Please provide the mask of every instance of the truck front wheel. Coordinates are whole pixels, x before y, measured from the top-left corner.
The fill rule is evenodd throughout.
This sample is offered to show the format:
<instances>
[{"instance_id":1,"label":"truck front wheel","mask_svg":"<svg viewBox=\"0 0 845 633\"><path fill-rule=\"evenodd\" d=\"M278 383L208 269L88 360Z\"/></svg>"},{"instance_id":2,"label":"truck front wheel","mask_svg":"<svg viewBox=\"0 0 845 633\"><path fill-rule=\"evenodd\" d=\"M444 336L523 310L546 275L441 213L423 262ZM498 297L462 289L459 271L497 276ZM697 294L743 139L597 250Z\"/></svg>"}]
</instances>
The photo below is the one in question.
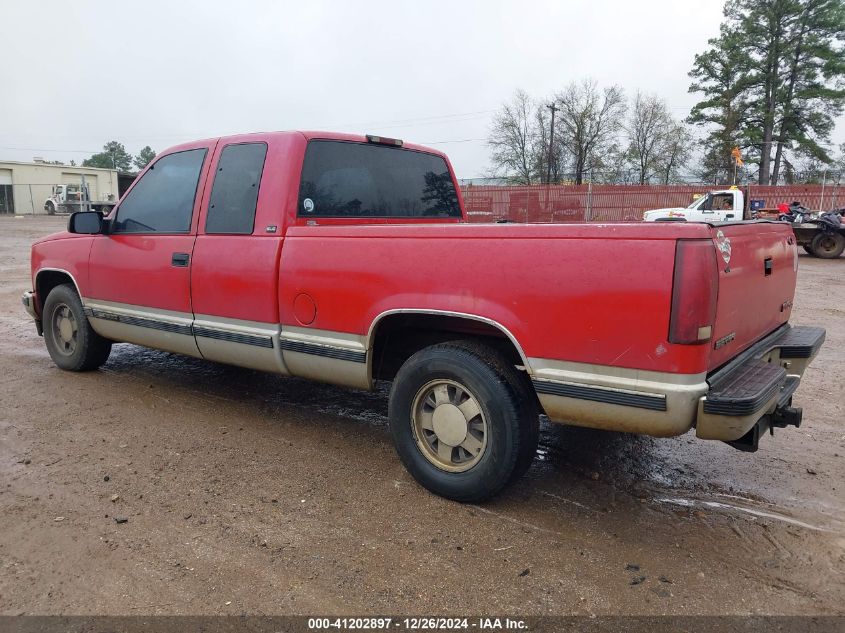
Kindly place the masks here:
<instances>
[{"instance_id":1,"label":"truck front wheel","mask_svg":"<svg viewBox=\"0 0 845 633\"><path fill-rule=\"evenodd\" d=\"M392 386L389 403L389 421L395 447L402 462L418 482L434 493L460 502L478 502L493 496L529 466L536 451L538 418L532 394L522 383L525 379L503 355L489 347L467 341L455 341L425 348L408 359L398 372Z\"/></svg>"},{"instance_id":2,"label":"truck front wheel","mask_svg":"<svg viewBox=\"0 0 845 633\"><path fill-rule=\"evenodd\" d=\"M48 215L55 215L56 213L56 208L55 204L50 201L48 201L45 205L45 209Z\"/></svg>"},{"instance_id":3,"label":"truck front wheel","mask_svg":"<svg viewBox=\"0 0 845 633\"><path fill-rule=\"evenodd\" d=\"M845 236L840 233L818 233L813 239L811 243L811 248L814 255L820 258L833 259L839 257L845 250Z\"/></svg>"},{"instance_id":4,"label":"truck front wheel","mask_svg":"<svg viewBox=\"0 0 845 633\"><path fill-rule=\"evenodd\" d=\"M82 303L73 286L68 283L54 287L49 293L43 309L43 333L47 349L54 363L61 369L72 371L84 371L96 369L106 362L111 350L111 342L98 335L91 327L83 311Z\"/></svg>"}]
</instances>

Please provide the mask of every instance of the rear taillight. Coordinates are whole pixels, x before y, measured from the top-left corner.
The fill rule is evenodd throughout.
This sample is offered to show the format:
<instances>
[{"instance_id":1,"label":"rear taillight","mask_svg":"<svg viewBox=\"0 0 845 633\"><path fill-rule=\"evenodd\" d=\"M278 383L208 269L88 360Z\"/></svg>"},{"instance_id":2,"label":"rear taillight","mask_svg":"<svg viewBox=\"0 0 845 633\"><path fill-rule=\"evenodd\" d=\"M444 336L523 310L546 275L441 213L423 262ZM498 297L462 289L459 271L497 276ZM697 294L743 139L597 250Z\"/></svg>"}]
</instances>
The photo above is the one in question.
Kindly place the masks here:
<instances>
[{"instance_id":1,"label":"rear taillight","mask_svg":"<svg viewBox=\"0 0 845 633\"><path fill-rule=\"evenodd\" d=\"M718 283L718 272L715 247L712 240L679 240L676 245L669 337L669 342L677 344L695 344L705 342L711 338L716 310Z\"/></svg>"}]
</instances>

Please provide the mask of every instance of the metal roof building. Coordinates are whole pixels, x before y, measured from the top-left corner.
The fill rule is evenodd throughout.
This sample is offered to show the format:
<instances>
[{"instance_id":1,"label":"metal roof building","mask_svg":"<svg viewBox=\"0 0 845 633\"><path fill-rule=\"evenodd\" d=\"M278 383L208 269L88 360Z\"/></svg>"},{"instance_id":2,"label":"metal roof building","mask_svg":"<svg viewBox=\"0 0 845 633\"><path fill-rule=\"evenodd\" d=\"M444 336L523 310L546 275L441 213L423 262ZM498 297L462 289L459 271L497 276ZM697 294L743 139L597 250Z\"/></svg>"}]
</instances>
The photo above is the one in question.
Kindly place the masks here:
<instances>
[{"instance_id":1,"label":"metal roof building","mask_svg":"<svg viewBox=\"0 0 845 633\"><path fill-rule=\"evenodd\" d=\"M53 185L81 185L84 181L87 186L91 201L100 201L117 200L119 195L117 170L52 164L37 159L33 162L0 161L0 214L47 214L45 203L52 193Z\"/></svg>"}]
</instances>

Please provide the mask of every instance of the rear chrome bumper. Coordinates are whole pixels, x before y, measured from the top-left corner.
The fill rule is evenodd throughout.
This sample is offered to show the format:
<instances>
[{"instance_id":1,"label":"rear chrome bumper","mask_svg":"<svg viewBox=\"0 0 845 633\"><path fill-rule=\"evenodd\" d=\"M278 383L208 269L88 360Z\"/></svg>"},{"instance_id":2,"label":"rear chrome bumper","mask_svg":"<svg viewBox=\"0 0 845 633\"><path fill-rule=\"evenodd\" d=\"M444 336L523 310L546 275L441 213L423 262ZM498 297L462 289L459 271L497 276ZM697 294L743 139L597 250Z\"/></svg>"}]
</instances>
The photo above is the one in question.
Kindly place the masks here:
<instances>
[{"instance_id":1,"label":"rear chrome bumper","mask_svg":"<svg viewBox=\"0 0 845 633\"><path fill-rule=\"evenodd\" d=\"M698 438L737 442L756 430L800 423L801 411L791 407L792 395L799 385L801 377L825 340L824 329L784 325L714 372L689 375L592 365L538 358L528 358L533 385L543 410L553 422L607 430L663 437L682 435L695 427Z\"/></svg>"},{"instance_id":2,"label":"rear chrome bumper","mask_svg":"<svg viewBox=\"0 0 845 633\"><path fill-rule=\"evenodd\" d=\"M769 430L776 426L799 425L801 420L801 411L792 407L792 395L799 386L802 375L819 350L825 339L825 330L817 327L796 327L784 326L708 377L709 391L699 400L695 432L698 438L738 442L737 448L754 451L761 431Z\"/></svg>"}]
</instances>

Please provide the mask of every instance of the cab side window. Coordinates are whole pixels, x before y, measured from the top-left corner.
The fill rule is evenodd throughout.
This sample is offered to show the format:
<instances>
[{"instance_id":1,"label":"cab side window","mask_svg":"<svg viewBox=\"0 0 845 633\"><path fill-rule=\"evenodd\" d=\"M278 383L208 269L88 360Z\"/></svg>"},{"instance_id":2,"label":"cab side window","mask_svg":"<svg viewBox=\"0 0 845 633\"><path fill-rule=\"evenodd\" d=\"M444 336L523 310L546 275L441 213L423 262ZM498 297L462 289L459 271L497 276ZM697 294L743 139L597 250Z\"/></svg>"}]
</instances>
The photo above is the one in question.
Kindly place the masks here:
<instances>
[{"instance_id":1,"label":"cab side window","mask_svg":"<svg viewBox=\"0 0 845 633\"><path fill-rule=\"evenodd\" d=\"M200 174L206 154L206 149L202 148L169 154L157 160L136 184L119 205L111 233L186 233L190 231L191 221Z\"/></svg>"},{"instance_id":2,"label":"cab side window","mask_svg":"<svg viewBox=\"0 0 845 633\"><path fill-rule=\"evenodd\" d=\"M218 163L208 209L205 230L206 234L249 234L253 232L258 195L267 149L266 143L229 144L222 151Z\"/></svg>"},{"instance_id":3,"label":"cab side window","mask_svg":"<svg viewBox=\"0 0 845 633\"><path fill-rule=\"evenodd\" d=\"M713 201L713 210L719 211L732 209L733 203L732 195L726 194L715 195Z\"/></svg>"}]
</instances>

